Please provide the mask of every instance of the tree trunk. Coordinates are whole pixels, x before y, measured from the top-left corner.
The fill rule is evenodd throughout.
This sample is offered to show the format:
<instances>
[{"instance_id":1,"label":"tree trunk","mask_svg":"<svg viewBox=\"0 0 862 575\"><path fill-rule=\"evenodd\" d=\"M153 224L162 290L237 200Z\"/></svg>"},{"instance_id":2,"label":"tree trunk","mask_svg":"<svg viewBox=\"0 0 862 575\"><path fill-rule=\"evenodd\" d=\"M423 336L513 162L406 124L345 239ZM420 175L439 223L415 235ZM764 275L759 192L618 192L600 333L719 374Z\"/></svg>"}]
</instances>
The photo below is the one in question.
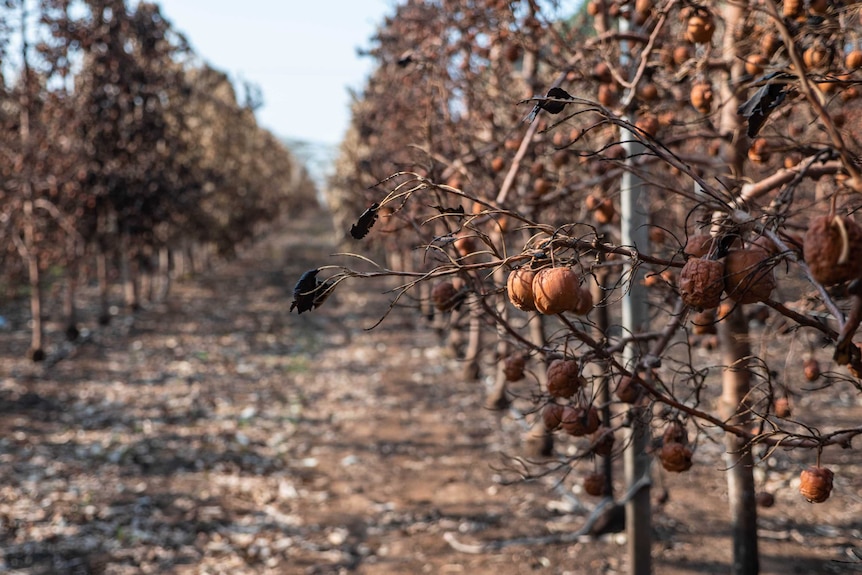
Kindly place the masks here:
<instances>
[{"instance_id":1,"label":"tree trunk","mask_svg":"<svg viewBox=\"0 0 862 575\"><path fill-rule=\"evenodd\" d=\"M431 295L432 291L432 287L429 282L421 282L418 287L419 303L419 307L420 315L427 319L428 321L432 321L438 316L445 321L445 316L439 313L435 310ZM408 259L413 260L415 256L411 255L408 255ZM411 271L416 269L416 266L411 266ZM401 283L401 279L397 279L397 283ZM392 269L405 269L403 268L393 268Z\"/></svg>"},{"instance_id":2,"label":"tree trunk","mask_svg":"<svg viewBox=\"0 0 862 575\"><path fill-rule=\"evenodd\" d=\"M604 426L611 426L611 404L610 379L608 375L608 365L606 361L596 362L600 369L601 377L597 391L595 400L601 407L601 417ZM599 305L592 310L592 319L595 325L595 337L602 338L607 334L610 326L609 309L607 305ZM609 282L609 275L605 269L600 268L595 274L595 281L590 283L590 289L594 303L599 304L607 293L605 290L610 287ZM605 495L613 498L613 454L602 456L602 469L605 479ZM600 253L598 261L602 262L606 259ZM600 241L603 237L600 233L599 237Z\"/></svg>"},{"instance_id":3,"label":"tree trunk","mask_svg":"<svg viewBox=\"0 0 862 575\"><path fill-rule=\"evenodd\" d=\"M131 242L128 232L121 231L119 260L120 264L120 274L123 287L125 306L131 311L137 311L140 307L139 293L137 281L137 264L131 252Z\"/></svg>"},{"instance_id":4,"label":"tree trunk","mask_svg":"<svg viewBox=\"0 0 862 575\"><path fill-rule=\"evenodd\" d=\"M731 574L736 575L756 575L759 571L757 529L757 512L753 471L753 459L750 449L746 448L744 440L732 434L726 434L725 441L726 448L725 461L727 468L728 494L733 535L733 564ZM730 423L744 427L751 423L748 408L745 402L750 389L750 373L747 359L751 352L748 340L748 327L742 308L738 306L731 314L718 324L724 368L723 375L722 414Z\"/></svg>"},{"instance_id":5,"label":"tree trunk","mask_svg":"<svg viewBox=\"0 0 862 575\"><path fill-rule=\"evenodd\" d=\"M138 271L139 301L141 305L154 302L155 296L153 253L152 247L146 245L141 251L136 259Z\"/></svg>"},{"instance_id":6,"label":"tree trunk","mask_svg":"<svg viewBox=\"0 0 862 575\"><path fill-rule=\"evenodd\" d=\"M158 289L154 297L156 302L163 302L167 297L170 290L172 278L171 273L171 269L170 249L165 246L159 247L158 258L158 276L159 280Z\"/></svg>"},{"instance_id":7,"label":"tree trunk","mask_svg":"<svg viewBox=\"0 0 862 575\"><path fill-rule=\"evenodd\" d=\"M24 244L23 255L27 264L30 293L30 305L32 318L31 343L28 355L34 361L42 361L45 357L44 346L44 326L42 320L42 303L41 280L38 249L36 245L33 179L33 163L31 151L31 91L33 87L30 81L31 77L28 56L27 29L28 15L27 4L22 2L20 6L21 12L20 31L22 40L21 50L24 84L20 102L19 131L21 145L23 206L23 237Z\"/></svg>"},{"instance_id":8,"label":"tree trunk","mask_svg":"<svg viewBox=\"0 0 862 575\"><path fill-rule=\"evenodd\" d=\"M96 260L97 274L99 289L99 309L100 309L98 321L100 325L109 325L111 316L110 310L109 293L110 285L108 275L108 260L107 249L100 240Z\"/></svg>"},{"instance_id":9,"label":"tree trunk","mask_svg":"<svg viewBox=\"0 0 862 575\"><path fill-rule=\"evenodd\" d=\"M554 433L548 429L539 411L527 437L528 447L528 453L532 452L545 457L553 455L554 443ZM531 342L540 348L544 348L547 342L544 327L545 317L541 314L532 314L529 323L529 338ZM539 388L543 390L547 389L547 358L543 355L537 355L536 360L543 362L535 370Z\"/></svg>"},{"instance_id":10,"label":"tree trunk","mask_svg":"<svg viewBox=\"0 0 862 575\"><path fill-rule=\"evenodd\" d=\"M626 530L628 545L629 575L648 575L652 572L651 551L652 541L650 488L646 485L638 490L626 504ZM623 245L633 246L641 252L648 253L649 247L648 227L649 211L645 182L632 170L625 170L621 182L621 237ZM650 429L648 421L648 408L636 405L630 407L631 425L628 444L624 454L625 474L626 485L631 487L650 472L651 458L647 450L650 442ZM639 333L649 327L648 293L643 283L644 271L627 263L625 269L629 283L622 302L623 328L628 333ZM623 130L621 135L628 163L645 150L630 132ZM643 354L637 343L631 343L623 350L627 368L636 372Z\"/></svg>"},{"instance_id":11,"label":"tree trunk","mask_svg":"<svg viewBox=\"0 0 862 575\"><path fill-rule=\"evenodd\" d=\"M465 303L468 307L468 336L464 359L463 376L465 381L474 381L479 379L480 375L480 360L482 344L482 339L481 318L483 313L480 303L474 298L478 296L469 296Z\"/></svg>"},{"instance_id":12,"label":"tree trunk","mask_svg":"<svg viewBox=\"0 0 862 575\"><path fill-rule=\"evenodd\" d=\"M757 531L757 511L755 498L752 455L735 435L727 434L725 439L728 491L733 539L732 575L756 575L759 571ZM726 27L723 43L723 53L730 70L727 80L721 86L721 98L724 103L720 118L720 133L729 140L723 149L724 159L738 182L744 178L744 164L748 145L737 110L739 98L735 90L744 75L744 55L738 51L744 34L741 24L744 18L743 5L728 3L722 8ZM735 424L743 427L749 425L750 417L745 401L750 390L750 376L747 359L750 355L748 326L740 306L725 319L718 324L722 362L725 367L722 379L722 403L723 415Z\"/></svg>"},{"instance_id":13,"label":"tree trunk","mask_svg":"<svg viewBox=\"0 0 862 575\"><path fill-rule=\"evenodd\" d=\"M25 181L25 185L29 191L26 193L28 198L24 203L24 243L27 263L30 294L30 306L32 319L31 342L28 354L33 361L41 361L45 358L44 345L44 327L42 319L42 301L41 278L38 253L35 243L33 204L31 197L32 192L29 181Z\"/></svg>"},{"instance_id":14,"label":"tree trunk","mask_svg":"<svg viewBox=\"0 0 862 575\"><path fill-rule=\"evenodd\" d=\"M171 270L171 276L173 280L179 280L186 274L185 269L186 265L185 260L185 250L182 245L181 245L176 248L171 250L171 260L173 264Z\"/></svg>"},{"instance_id":15,"label":"tree trunk","mask_svg":"<svg viewBox=\"0 0 862 575\"><path fill-rule=\"evenodd\" d=\"M66 276L66 287L64 295L64 311L65 331L67 340L74 341L79 336L77 307L75 303L75 299L77 294L78 272L77 260L69 263L69 267Z\"/></svg>"}]
</instances>

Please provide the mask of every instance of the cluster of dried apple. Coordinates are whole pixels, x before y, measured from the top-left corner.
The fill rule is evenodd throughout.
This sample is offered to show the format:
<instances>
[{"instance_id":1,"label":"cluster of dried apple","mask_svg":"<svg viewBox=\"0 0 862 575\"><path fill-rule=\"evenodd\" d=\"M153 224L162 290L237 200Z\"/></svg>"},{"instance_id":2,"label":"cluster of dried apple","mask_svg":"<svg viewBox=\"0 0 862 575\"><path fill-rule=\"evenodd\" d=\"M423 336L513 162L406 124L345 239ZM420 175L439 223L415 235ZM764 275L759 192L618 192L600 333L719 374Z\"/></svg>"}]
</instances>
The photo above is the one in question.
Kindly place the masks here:
<instances>
[{"instance_id":1,"label":"cluster of dried apple","mask_svg":"<svg viewBox=\"0 0 862 575\"><path fill-rule=\"evenodd\" d=\"M698 310L707 310L720 306L723 293L738 304L750 304L768 300L777 286L773 270L772 254L761 246L766 245L764 240L752 241L748 247L733 247L724 258L713 259L709 256L714 240L708 236L692 236L686 244L685 252L693 256L689 258L680 273L677 285L681 297L686 304ZM697 323L706 331L711 323L705 315Z\"/></svg>"},{"instance_id":2,"label":"cluster of dried apple","mask_svg":"<svg viewBox=\"0 0 862 575\"><path fill-rule=\"evenodd\" d=\"M547 372L547 391L552 400L544 406L541 415L546 428L551 432L561 428L568 434L577 437L593 435L592 452L601 455L610 455L614 441L613 431L607 428L601 428L601 420L598 410L594 405L581 402L577 395L588 383L581 373L579 362L574 359L555 359L549 366ZM568 404L559 404L555 400L569 400Z\"/></svg>"},{"instance_id":3,"label":"cluster of dried apple","mask_svg":"<svg viewBox=\"0 0 862 575\"><path fill-rule=\"evenodd\" d=\"M592 295L589 290L580 286L580 277L571 267L551 267L535 271L526 267L511 271L507 280L507 290L510 302L517 308L526 311L537 311L543 314L550 315L571 312L581 315L587 314L593 307Z\"/></svg>"}]
</instances>

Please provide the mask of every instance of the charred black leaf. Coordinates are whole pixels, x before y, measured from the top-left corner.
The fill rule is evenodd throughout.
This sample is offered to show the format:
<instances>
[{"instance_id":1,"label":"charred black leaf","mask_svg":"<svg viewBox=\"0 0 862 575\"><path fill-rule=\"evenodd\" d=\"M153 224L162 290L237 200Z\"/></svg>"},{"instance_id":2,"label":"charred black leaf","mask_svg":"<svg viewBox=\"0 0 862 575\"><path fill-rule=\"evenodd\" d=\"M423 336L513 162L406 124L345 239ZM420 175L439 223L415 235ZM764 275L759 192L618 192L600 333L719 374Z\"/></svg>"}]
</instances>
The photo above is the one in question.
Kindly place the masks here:
<instances>
[{"instance_id":1,"label":"charred black leaf","mask_svg":"<svg viewBox=\"0 0 862 575\"><path fill-rule=\"evenodd\" d=\"M320 307L335 289L336 283L332 278L322 282L316 277L320 270L318 269L312 269L305 272L300 278L295 286L293 291L294 299L291 305L290 311L296 308L299 314Z\"/></svg>"},{"instance_id":2,"label":"charred black leaf","mask_svg":"<svg viewBox=\"0 0 862 575\"><path fill-rule=\"evenodd\" d=\"M314 298L314 308L316 309L322 305L335 289L335 282L330 279L323 282L319 282L315 291Z\"/></svg>"},{"instance_id":3,"label":"charred black leaf","mask_svg":"<svg viewBox=\"0 0 862 575\"><path fill-rule=\"evenodd\" d=\"M726 257L734 243L739 240L739 236L736 234L730 233L723 236L718 239L717 247L713 256L712 259L720 259Z\"/></svg>"},{"instance_id":4,"label":"charred black leaf","mask_svg":"<svg viewBox=\"0 0 862 575\"><path fill-rule=\"evenodd\" d=\"M558 114L563 111L563 110L567 104L566 102L555 101L558 100L574 100L574 97L561 88L557 87L552 87L547 94L547 98L555 100L546 100L540 104L540 107L551 114Z\"/></svg>"},{"instance_id":5,"label":"charred black leaf","mask_svg":"<svg viewBox=\"0 0 862 575\"><path fill-rule=\"evenodd\" d=\"M552 87L548 92L546 96L547 100L537 102L533 109L525 119L526 122L531 122L536 116L541 108L551 114L558 114L563 111L565 107L568 103L557 100L574 100L573 96L561 88L557 87Z\"/></svg>"},{"instance_id":6,"label":"charred black leaf","mask_svg":"<svg viewBox=\"0 0 862 575\"><path fill-rule=\"evenodd\" d=\"M291 313L295 307L298 311L298 314L312 310L316 305L317 288L321 285L320 281L316 279L319 269L312 269L303 273L294 288L293 293L294 299L290 308Z\"/></svg>"},{"instance_id":7,"label":"charred black leaf","mask_svg":"<svg viewBox=\"0 0 862 575\"><path fill-rule=\"evenodd\" d=\"M465 211L463 206L451 207L446 207L438 205L434 205L433 208L437 210L441 214L455 214L464 215Z\"/></svg>"},{"instance_id":8,"label":"charred black leaf","mask_svg":"<svg viewBox=\"0 0 862 575\"><path fill-rule=\"evenodd\" d=\"M350 231L351 236L355 239L362 239L367 235L377 219L379 204L375 202L364 212L360 216L356 224L352 224Z\"/></svg>"},{"instance_id":9,"label":"charred black leaf","mask_svg":"<svg viewBox=\"0 0 862 575\"><path fill-rule=\"evenodd\" d=\"M739 106L737 112L748 121L747 133L749 138L755 137L765 123L771 112L781 104L789 93L789 87L787 80L792 77L787 74L775 72L766 76L761 80L767 82L759 88L751 98Z\"/></svg>"}]
</instances>

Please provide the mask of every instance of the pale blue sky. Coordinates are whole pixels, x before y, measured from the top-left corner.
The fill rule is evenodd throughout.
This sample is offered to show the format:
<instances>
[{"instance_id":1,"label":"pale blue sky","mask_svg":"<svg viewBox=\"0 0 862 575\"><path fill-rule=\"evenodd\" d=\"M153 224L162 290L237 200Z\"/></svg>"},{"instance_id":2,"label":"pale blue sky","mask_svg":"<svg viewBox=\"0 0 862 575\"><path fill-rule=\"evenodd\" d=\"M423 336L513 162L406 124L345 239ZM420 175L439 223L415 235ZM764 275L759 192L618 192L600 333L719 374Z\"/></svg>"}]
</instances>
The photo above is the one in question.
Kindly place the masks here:
<instances>
[{"instance_id":1,"label":"pale blue sky","mask_svg":"<svg viewBox=\"0 0 862 575\"><path fill-rule=\"evenodd\" d=\"M196 53L214 67L227 73L234 78L248 81L259 86L263 93L264 105L256 114L260 124L278 136L334 143L340 142L349 121L349 104L348 87L361 89L371 68L371 59L357 57L356 48L368 46L368 41L385 16L392 13L395 0L331 0L327 2L286 0L158 0L164 15L188 38Z\"/></svg>"}]
</instances>

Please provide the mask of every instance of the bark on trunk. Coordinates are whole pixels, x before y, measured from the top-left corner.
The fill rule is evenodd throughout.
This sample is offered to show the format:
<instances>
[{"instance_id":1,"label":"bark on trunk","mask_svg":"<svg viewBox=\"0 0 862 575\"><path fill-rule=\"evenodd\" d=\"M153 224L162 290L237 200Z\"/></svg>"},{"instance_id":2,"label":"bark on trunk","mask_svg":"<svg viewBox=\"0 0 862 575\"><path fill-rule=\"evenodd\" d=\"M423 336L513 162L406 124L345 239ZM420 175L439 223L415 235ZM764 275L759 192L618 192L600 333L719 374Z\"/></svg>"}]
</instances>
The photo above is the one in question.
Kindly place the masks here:
<instances>
[{"instance_id":1,"label":"bark on trunk","mask_svg":"<svg viewBox=\"0 0 862 575\"><path fill-rule=\"evenodd\" d=\"M140 307L139 292L137 282L137 265L131 253L131 241L127 232L122 232L120 243L120 274L123 287L125 305L131 311L137 311Z\"/></svg>"},{"instance_id":2,"label":"bark on trunk","mask_svg":"<svg viewBox=\"0 0 862 575\"><path fill-rule=\"evenodd\" d=\"M111 316L110 309L109 292L110 286L108 276L108 257L106 248L100 243L99 250L96 256L96 261L99 291L99 297L100 311L98 320L100 325L109 325Z\"/></svg>"},{"instance_id":3,"label":"bark on trunk","mask_svg":"<svg viewBox=\"0 0 862 575\"><path fill-rule=\"evenodd\" d=\"M750 449L745 448L745 442L733 434L727 434L725 440L726 449L725 462L728 469L727 475L731 525L733 533L733 562L731 574L736 575L756 575L759 571L757 528L757 512L753 471L753 459ZM748 327L742 308L738 307L731 315L718 324L724 366L722 403L723 415L731 423L744 427L750 424L748 408L745 402L750 389L750 373L747 359L751 352L748 342Z\"/></svg>"},{"instance_id":4,"label":"bark on trunk","mask_svg":"<svg viewBox=\"0 0 862 575\"><path fill-rule=\"evenodd\" d=\"M145 247L136 259L137 262L139 294L139 304L144 305L154 302L155 292L153 267L153 255L151 247Z\"/></svg>"},{"instance_id":5,"label":"bark on trunk","mask_svg":"<svg viewBox=\"0 0 862 575\"><path fill-rule=\"evenodd\" d=\"M23 216L24 256L27 265L30 294L30 304L32 319L31 343L28 355L34 361L42 361L45 357L44 346L44 326L42 320L42 298L38 248L36 244L33 179L33 163L31 152L31 86L27 37L28 7L26 3L21 3L20 33L23 40L21 50L24 84L20 102L20 123L19 132L22 151L23 179Z\"/></svg>"},{"instance_id":6,"label":"bark on trunk","mask_svg":"<svg viewBox=\"0 0 862 575\"><path fill-rule=\"evenodd\" d=\"M601 380L598 387L595 402L601 406L601 414L603 425L610 426L612 414L611 409L611 395L609 382L607 361L598 364L601 374ZM592 319L595 324L595 337L600 338L607 334L610 325L609 308L605 305L600 305L592 310ZM596 281L590 283L590 290L595 303L601 302L606 293L606 289L610 287L609 282L609 274L604 270L599 270L595 276ZM605 479L605 495L613 497L613 454L602 457L602 469ZM599 255L599 262L604 261L604 257Z\"/></svg>"},{"instance_id":7,"label":"bark on trunk","mask_svg":"<svg viewBox=\"0 0 862 575\"><path fill-rule=\"evenodd\" d=\"M649 485L645 485L636 492L626 504L626 528L630 575L649 575L652 571L651 549L652 545L651 505ZM633 171L625 171L621 181L621 240L624 245L632 245L642 252L649 252L649 239L647 234L649 218L648 191L642 178ZM648 408L635 405L629 409L631 424L628 444L624 454L625 484L630 488L650 473L652 457L648 452L650 433ZM628 268L626 272L630 272L628 289L622 301L623 328L630 333L638 333L648 328L649 320L648 296L643 282L644 272L640 267ZM625 347L624 355L626 366L636 372L644 351L636 342ZM622 137L628 161L642 153L644 148L629 132L623 130Z\"/></svg>"},{"instance_id":8,"label":"bark on trunk","mask_svg":"<svg viewBox=\"0 0 862 575\"><path fill-rule=\"evenodd\" d=\"M24 228L24 242L26 254L30 295L30 307L32 319L31 342L28 354L33 361L41 361L45 358L44 345L44 327L42 319L42 301L41 278L38 253L35 244L33 202L29 198L24 204L24 213L25 217ZM29 181L24 184L29 188Z\"/></svg>"},{"instance_id":9,"label":"bark on trunk","mask_svg":"<svg viewBox=\"0 0 862 575\"><path fill-rule=\"evenodd\" d=\"M733 539L733 560L731 574L736 575L757 575L759 568L757 530L757 511L755 499L752 456L735 435L728 434L725 439L728 490ZM744 34L742 23L744 19L744 5L729 3L722 8L726 29L723 41L723 54L731 72L721 87L723 105L720 120L720 132L727 137L729 142L723 149L724 159L738 181L744 178L744 166L748 143L744 135L740 118L736 112L740 100L734 88L739 85L744 74L744 55L739 50ZM718 324L721 352L725 368L723 375L722 405L725 416L741 427L749 424L750 416L744 403L750 390L750 376L747 359L750 355L748 327L740 305L729 316Z\"/></svg>"},{"instance_id":10,"label":"bark on trunk","mask_svg":"<svg viewBox=\"0 0 862 575\"><path fill-rule=\"evenodd\" d=\"M76 263L72 262L67 272L64 299L64 309L65 331L67 340L74 341L79 336L77 308L75 302L77 291L77 277L78 271Z\"/></svg>"},{"instance_id":11,"label":"bark on trunk","mask_svg":"<svg viewBox=\"0 0 862 575\"><path fill-rule=\"evenodd\" d=\"M172 278L171 272L170 249L164 246L159 249L158 256L158 276L159 280L158 289L154 297L156 302L163 302L167 297L170 290Z\"/></svg>"},{"instance_id":12,"label":"bark on trunk","mask_svg":"<svg viewBox=\"0 0 862 575\"><path fill-rule=\"evenodd\" d=\"M480 373L480 359L482 343L481 317L482 313L481 305L475 300L475 296L470 296L465 304L469 306L468 333L467 346L465 352L463 374L465 381L474 381L479 379Z\"/></svg>"}]
</instances>

